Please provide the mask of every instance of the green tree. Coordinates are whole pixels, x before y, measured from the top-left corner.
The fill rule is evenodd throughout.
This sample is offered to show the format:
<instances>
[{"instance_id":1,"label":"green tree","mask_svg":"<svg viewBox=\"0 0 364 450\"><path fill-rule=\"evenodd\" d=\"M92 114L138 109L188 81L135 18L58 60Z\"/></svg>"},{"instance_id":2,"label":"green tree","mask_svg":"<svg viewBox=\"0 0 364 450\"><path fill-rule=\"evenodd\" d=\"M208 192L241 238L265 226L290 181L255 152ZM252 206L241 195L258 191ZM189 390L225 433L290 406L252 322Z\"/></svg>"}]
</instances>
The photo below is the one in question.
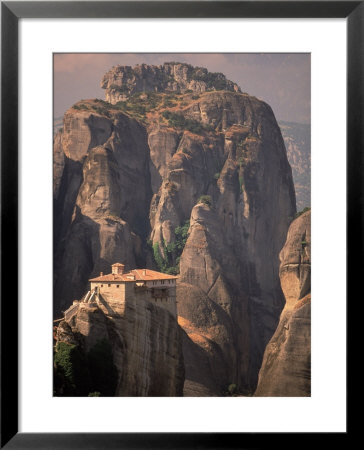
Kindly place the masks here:
<instances>
[{"instance_id":1,"label":"green tree","mask_svg":"<svg viewBox=\"0 0 364 450\"><path fill-rule=\"evenodd\" d=\"M54 386L56 395L65 396L86 396L90 389L89 371L88 373L87 363L83 353L80 349L78 345L71 345L64 342L59 342L56 347L56 351L54 357Z\"/></svg>"},{"instance_id":2,"label":"green tree","mask_svg":"<svg viewBox=\"0 0 364 450\"><path fill-rule=\"evenodd\" d=\"M172 275L177 275L179 272L179 267L180 257L182 253L186 243L188 236L188 232L190 224L189 219L183 223L183 225L179 226L174 229L174 241L168 244L167 245L163 239L162 243L157 242L152 245L153 251L154 260L157 266L159 271ZM160 251L160 247L162 248L162 252Z\"/></svg>"},{"instance_id":3,"label":"green tree","mask_svg":"<svg viewBox=\"0 0 364 450\"><path fill-rule=\"evenodd\" d=\"M212 207L213 204L212 199L210 195L204 195L200 196L197 202L198 203L203 203L210 207Z\"/></svg>"},{"instance_id":4,"label":"green tree","mask_svg":"<svg viewBox=\"0 0 364 450\"><path fill-rule=\"evenodd\" d=\"M157 265L159 271L164 272L166 267L165 264L165 260L162 256L159 249L159 243L157 242L153 244L153 254L154 260Z\"/></svg>"},{"instance_id":5,"label":"green tree","mask_svg":"<svg viewBox=\"0 0 364 450\"><path fill-rule=\"evenodd\" d=\"M178 255L179 256L181 255L186 243L188 236L188 232L190 225L190 221L186 220L182 226L179 226L175 228L174 232L176 240L175 244Z\"/></svg>"}]
</instances>

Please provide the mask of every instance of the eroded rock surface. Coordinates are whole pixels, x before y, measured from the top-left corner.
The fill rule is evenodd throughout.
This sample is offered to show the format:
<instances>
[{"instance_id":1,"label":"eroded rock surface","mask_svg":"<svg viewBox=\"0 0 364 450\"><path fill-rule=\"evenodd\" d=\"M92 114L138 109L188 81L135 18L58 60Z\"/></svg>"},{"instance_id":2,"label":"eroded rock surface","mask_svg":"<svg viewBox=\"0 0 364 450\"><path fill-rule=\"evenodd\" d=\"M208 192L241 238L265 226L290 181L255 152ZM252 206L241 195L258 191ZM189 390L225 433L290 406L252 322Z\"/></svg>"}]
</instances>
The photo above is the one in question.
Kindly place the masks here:
<instances>
[{"instance_id":1,"label":"eroded rock surface","mask_svg":"<svg viewBox=\"0 0 364 450\"><path fill-rule=\"evenodd\" d=\"M62 145L62 132L58 131L54 137L54 141L53 146L54 150L53 165L53 194L54 198L58 198L59 189L64 168L65 160L65 156Z\"/></svg>"},{"instance_id":2,"label":"eroded rock surface","mask_svg":"<svg viewBox=\"0 0 364 450\"><path fill-rule=\"evenodd\" d=\"M185 395L221 395L231 383L250 392L255 388L265 346L276 329L284 299L279 280L279 253L284 243L289 224L296 211L292 174L281 133L270 107L265 103L240 91L237 85L218 75L182 64L160 66L116 67L106 74L102 82L109 103L95 100L81 101L66 113L61 140L65 161L55 208L55 308L57 312L69 306L74 298L80 298L86 290L88 278L108 269L116 260L125 263L126 270L143 266L158 270L154 252L180 272L177 295L179 322L184 331L183 348L186 371ZM181 256L171 249L169 261L165 252L176 244L176 229L191 221L187 241ZM161 79L159 74L167 74L171 79Z\"/></svg>"},{"instance_id":3,"label":"eroded rock surface","mask_svg":"<svg viewBox=\"0 0 364 450\"><path fill-rule=\"evenodd\" d=\"M175 319L169 312L142 299L137 302L133 299L129 299L125 302L115 302L102 300L101 304L81 302L75 305L70 313L66 314L66 318L58 327L57 337L59 342L78 343L86 354L96 344L105 339L110 343L112 350L114 363L118 372L118 381L115 396L181 396L183 392L184 376L184 367L182 351L182 332Z\"/></svg>"},{"instance_id":4,"label":"eroded rock surface","mask_svg":"<svg viewBox=\"0 0 364 450\"><path fill-rule=\"evenodd\" d=\"M248 391L254 389L265 346L275 330L284 301L279 282L279 252L283 245L289 222L295 211L295 200L291 174L282 138L271 110L266 104L248 96L226 92L208 92L179 113L219 131L201 136L184 130L179 145L168 164L159 193L155 196L151 218L153 244L174 242L174 229L186 220L190 219L189 237L181 257L178 302L178 314L189 323L187 334L207 359L209 369L203 368L203 380L196 380L196 375L191 375L194 379L193 389L189 391L189 372L187 368L185 395L192 395L197 382L206 386L206 379L214 380L215 394L219 395L231 382ZM211 304L216 310L216 324L211 324L209 312L201 312L201 304ZM198 202L203 195L205 199L210 205ZM185 353L185 360L188 365L188 357Z\"/></svg>"},{"instance_id":5,"label":"eroded rock surface","mask_svg":"<svg viewBox=\"0 0 364 450\"><path fill-rule=\"evenodd\" d=\"M259 381L255 396L310 396L311 388L311 286L310 282L311 260L311 212L308 211L293 221L289 229L286 242L280 254L281 263L280 268L280 276L282 288L286 299L286 303L281 315L277 329L265 350L263 362L259 374Z\"/></svg>"},{"instance_id":6,"label":"eroded rock surface","mask_svg":"<svg viewBox=\"0 0 364 450\"><path fill-rule=\"evenodd\" d=\"M209 89L222 89L236 92L240 92L239 86L229 80L221 73L212 73L201 67L194 67L188 64L172 62L157 66L144 64L137 65L134 67L117 65L105 74L101 82L101 87L106 89L106 100L113 104L125 99L132 94L139 92L185 92L188 90L196 92L204 92Z\"/></svg>"},{"instance_id":7,"label":"eroded rock surface","mask_svg":"<svg viewBox=\"0 0 364 450\"><path fill-rule=\"evenodd\" d=\"M79 298L84 294L89 278L109 269L111 264L117 261L125 261L129 270L143 264L144 258L141 249L141 244L148 230L148 225L145 218L148 210L151 196L151 189L149 171L149 150L145 129L136 121L119 112L102 116L97 111L72 109L66 115L62 144L66 160L55 208L55 306L57 312L67 307L74 298Z\"/></svg>"}]
</instances>

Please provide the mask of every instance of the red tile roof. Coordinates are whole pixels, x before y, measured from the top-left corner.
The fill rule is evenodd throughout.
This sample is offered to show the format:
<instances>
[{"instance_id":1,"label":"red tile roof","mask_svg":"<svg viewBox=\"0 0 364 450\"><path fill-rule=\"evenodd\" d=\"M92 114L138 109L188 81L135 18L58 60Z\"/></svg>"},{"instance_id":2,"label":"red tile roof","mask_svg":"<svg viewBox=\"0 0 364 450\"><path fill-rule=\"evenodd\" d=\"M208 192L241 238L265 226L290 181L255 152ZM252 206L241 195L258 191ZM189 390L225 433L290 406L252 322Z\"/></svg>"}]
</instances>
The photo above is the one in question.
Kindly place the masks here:
<instances>
[{"instance_id":1,"label":"red tile roof","mask_svg":"<svg viewBox=\"0 0 364 450\"><path fill-rule=\"evenodd\" d=\"M90 281L106 281L104 282L112 281L116 282L119 281L123 282L142 281L164 280L169 279L177 279L178 277L155 271L148 269L135 269L123 274L109 274L97 277L89 280ZM129 277L133 276L136 278L132 279Z\"/></svg>"}]
</instances>

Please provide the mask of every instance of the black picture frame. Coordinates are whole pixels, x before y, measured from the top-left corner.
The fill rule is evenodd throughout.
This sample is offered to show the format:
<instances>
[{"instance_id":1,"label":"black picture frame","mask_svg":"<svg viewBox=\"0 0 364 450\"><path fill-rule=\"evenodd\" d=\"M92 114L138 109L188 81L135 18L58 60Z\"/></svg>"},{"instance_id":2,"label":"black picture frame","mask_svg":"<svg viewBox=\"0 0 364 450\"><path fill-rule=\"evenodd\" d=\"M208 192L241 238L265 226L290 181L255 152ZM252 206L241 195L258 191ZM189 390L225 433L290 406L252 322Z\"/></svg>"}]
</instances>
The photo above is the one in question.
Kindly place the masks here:
<instances>
[{"instance_id":1,"label":"black picture frame","mask_svg":"<svg viewBox=\"0 0 364 450\"><path fill-rule=\"evenodd\" d=\"M133 449L150 448L154 449L173 448L261 448L269 445L278 434L234 433L72 433L57 434L43 433L18 433L18 307L17 303L18 293L18 231L18 23L21 18L226 18L347 18L347 249L347 298L360 291L359 284L363 271L363 264L357 256L363 255L363 152L364 132L364 1L175 1L146 1L104 2L100 1L44 2L1 1L1 226L1 431L1 448L18 449ZM296 434L279 434L281 446L297 440ZM336 434L335 439L338 444L349 436L348 432ZM311 437L306 433L300 437L300 445L309 444ZM315 435L315 445L319 437Z\"/></svg>"}]
</instances>

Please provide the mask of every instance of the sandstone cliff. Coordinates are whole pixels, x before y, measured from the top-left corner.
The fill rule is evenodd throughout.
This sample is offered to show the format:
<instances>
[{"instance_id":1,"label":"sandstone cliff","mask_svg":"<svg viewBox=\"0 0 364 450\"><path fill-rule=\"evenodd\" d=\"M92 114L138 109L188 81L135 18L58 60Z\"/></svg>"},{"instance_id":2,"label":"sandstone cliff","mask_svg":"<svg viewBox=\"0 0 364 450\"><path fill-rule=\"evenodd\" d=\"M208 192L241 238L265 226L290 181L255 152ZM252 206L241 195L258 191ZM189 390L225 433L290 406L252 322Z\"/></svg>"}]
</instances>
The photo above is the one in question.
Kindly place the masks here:
<instances>
[{"instance_id":1,"label":"sandstone cliff","mask_svg":"<svg viewBox=\"0 0 364 450\"><path fill-rule=\"evenodd\" d=\"M194 395L206 386L206 376L214 386L214 393L219 394L231 383L236 383L240 389L251 391L254 387L265 346L275 329L284 300L279 284L278 269L278 255L284 241L289 222L295 211L295 200L290 169L281 135L271 110L266 104L246 95L226 92L209 92L180 110L184 118L194 120L215 131L200 136L185 130L164 174L160 173L164 179L158 192L154 197L154 207L151 215L152 237L154 243L174 241L173 230L185 220L190 219L189 237L180 260L180 269L178 314L190 340L204 353L208 368L201 379L191 376L186 365L185 395ZM189 360L188 353L184 353L187 365Z\"/></svg>"},{"instance_id":2,"label":"sandstone cliff","mask_svg":"<svg viewBox=\"0 0 364 450\"><path fill-rule=\"evenodd\" d=\"M106 301L100 296L100 302L85 303L81 302L74 305L66 312L65 319L57 328L57 341L72 344L78 343L86 355L97 343L106 339L111 345L114 363L117 369L118 375L115 396L181 396L183 391L184 377L184 366L182 352L182 333L175 319L169 312L142 299L137 302L133 298L124 303Z\"/></svg>"},{"instance_id":3,"label":"sandstone cliff","mask_svg":"<svg viewBox=\"0 0 364 450\"><path fill-rule=\"evenodd\" d=\"M53 145L54 149L53 166L53 193L54 197L57 197L59 193L59 189L64 168L65 160L65 156L63 151L62 142L62 132L58 131L54 137L54 141Z\"/></svg>"},{"instance_id":4,"label":"sandstone cliff","mask_svg":"<svg viewBox=\"0 0 364 450\"><path fill-rule=\"evenodd\" d=\"M141 250L141 243L149 228L145 219L149 206L151 195L149 168L149 151L146 131L140 123L126 116L119 111L101 109L98 102L91 101L83 104L82 110L76 105L65 114L62 136L62 146L65 159L62 178L55 201L55 307L57 312L67 307L74 298L80 298L84 293L90 276L97 275L102 271L108 272L111 263L118 261L126 261L128 270L143 265L145 257ZM56 138L55 150L58 151L60 138Z\"/></svg>"},{"instance_id":5,"label":"sandstone cliff","mask_svg":"<svg viewBox=\"0 0 364 450\"><path fill-rule=\"evenodd\" d=\"M123 261L128 269L143 266L180 273L177 293L179 322L184 331L183 347L186 370L185 395L221 395L229 384L235 383L240 390L250 391L255 388L264 350L277 325L284 301L279 279L279 252L283 245L289 224L296 211L292 174L281 133L270 107L262 101L241 92L235 84L218 75L208 76L207 71L180 64L169 63L162 66L139 66L133 69L123 67L113 68L102 81L109 103L95 100L81 101L66 113L60 139L65 158L63 171L55 201L55 311L63 310L76 298L80 298L86 289L88 278L105 270L115 261ZM123 97L113 97L113 85L118 75ZM181 227L190 223L187 235L181 240ZM161 74L168 73L173 79L164 79Z\"/></svg>"},{"instance_id":6,"label":"sandstone cliff","mask_svg":"<svg viewBox=\"0 0 364 450\"><path fill-rule=\"evenodd\" d=\"M286 303L281 315L279 324L265 351L263 362L259 374L259 381L255 396L310 396L311 388L311 288L310 280L311 260L311 212L308 211L296 219L291 225L289 229L286 242L280 254L281 263L280 268L280 276L282 288L286 299Z\"/></svg>"},{"instance_id":7,"label":"sandstone cliff","mask_svg":"<svg viewBox=\"0 0 364 450\"><path fill-rule=\"evenodd\" d=\"M104 76L101 82L101 87L106 89L106 100L113 104L125 99L132 94L139 92L185 92L188 90L196 92L204 92L209 89L219 90L223 89L237 92L241 91L237 84L230 81L221 73L212 73L201 67L194 67L188 64L170 62L158 66L143 64L137 65L133 68L129 66L115 66L108 72Z\"/></svg>"}]
</instances>

